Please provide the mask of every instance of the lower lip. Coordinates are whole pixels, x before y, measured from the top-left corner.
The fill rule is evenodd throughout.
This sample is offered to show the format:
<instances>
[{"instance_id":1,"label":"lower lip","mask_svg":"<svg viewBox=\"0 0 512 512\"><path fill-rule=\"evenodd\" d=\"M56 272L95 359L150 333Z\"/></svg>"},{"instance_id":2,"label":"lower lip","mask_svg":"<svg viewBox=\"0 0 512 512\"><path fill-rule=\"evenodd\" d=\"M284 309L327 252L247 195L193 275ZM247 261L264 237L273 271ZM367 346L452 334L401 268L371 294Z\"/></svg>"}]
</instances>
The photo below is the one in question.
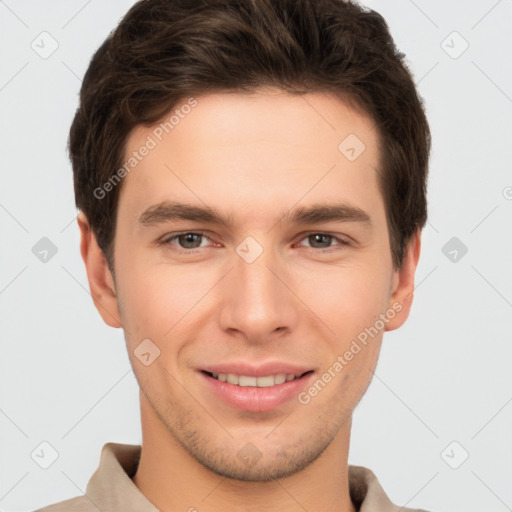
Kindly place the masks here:
<instances>
[{"instance_id":1,"label":"lower lip","mask_svg":"<svg viewBox=\"0 0 512 512\"><path fill-rule=\"evenodd\" d=\"M276 409L293 399L295 399L311 379L314 373L308 373L297 379L269 387L254 387L250 386L244 387L220 381L202 372L199 372L208 387L228 405L234 408L247 411L258 412L264 412Z\"/></svg>"}]
</instances>

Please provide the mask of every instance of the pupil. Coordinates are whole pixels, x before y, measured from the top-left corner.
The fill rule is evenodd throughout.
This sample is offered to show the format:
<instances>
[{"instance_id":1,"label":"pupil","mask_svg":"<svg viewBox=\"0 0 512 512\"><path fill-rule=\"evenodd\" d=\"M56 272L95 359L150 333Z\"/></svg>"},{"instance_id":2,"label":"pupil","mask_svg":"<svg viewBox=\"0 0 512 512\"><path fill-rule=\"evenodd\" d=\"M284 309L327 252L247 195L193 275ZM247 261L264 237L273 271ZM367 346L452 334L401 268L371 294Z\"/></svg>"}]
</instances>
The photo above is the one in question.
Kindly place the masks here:
<instances>
[{"instance_id":1,"label":"pupil","mask_svg":"<svg viewBox=\"0 0 512 512\"><path fill-rule=\"evenodd\" d=\"M314 240L314 244L315 243L319 242L321 245L322 243L321 239L324 238L324 244L327 242L330 237L330 235L320 234L315 234L317 235L313 235Z\"/></svg>"},{"instance_id":2,"label":"pupil","mask_svg":"<svg viewBox=\"0 0 512 512\"><path fill-rule=\"evenodd\" d=\"M190 244L194 245L194 237L198 237L201 236L196 234L190 233L186 234L181 236L182 242L184 239L184 244L186 248L195 248L190 246L186 244Z\"/></svg>"}]
</instances>

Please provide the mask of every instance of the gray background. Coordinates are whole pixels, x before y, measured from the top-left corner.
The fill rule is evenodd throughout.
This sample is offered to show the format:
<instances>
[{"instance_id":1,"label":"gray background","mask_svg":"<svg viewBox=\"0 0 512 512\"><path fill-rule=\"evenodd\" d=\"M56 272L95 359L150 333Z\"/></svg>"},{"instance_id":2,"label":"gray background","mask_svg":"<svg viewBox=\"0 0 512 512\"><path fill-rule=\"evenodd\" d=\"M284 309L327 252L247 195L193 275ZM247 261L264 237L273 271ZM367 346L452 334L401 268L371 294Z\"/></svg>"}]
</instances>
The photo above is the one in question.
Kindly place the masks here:
<instances>
[{"instance_id":1,"label":"gray background","mask_svg":"<svg viewBox=\"0 0 512 512\"><path fill-rule=\"evenodd\" d=\"M429 185L429 223L424 230L415 301L410 319L400 330L386 334L375 379L354 415L350 463L371 467L394 503L436 511L512 511L512 384L511 375L512 243L510 224L512 209L512 126L511 0L468 2L390 0L364 2L386 18L399 48L405 52L426 105L434 140ZM0 0L0 106L1 110L0 265L1 356L0 361L0 509L7 511L27 511L84 493L89 478L98 465L101 447L108 441L141 443L137 384L130 367L121 330L106 327L93 305L80 252L70 168L65 147L82 77L95 50L133 2L88 0L47 2ZM37 255L41 238L47 237L58 251L44 262ZM51 463L52 448L59 456L46 470L39 466Z\"/></svg>"}]
</instances>

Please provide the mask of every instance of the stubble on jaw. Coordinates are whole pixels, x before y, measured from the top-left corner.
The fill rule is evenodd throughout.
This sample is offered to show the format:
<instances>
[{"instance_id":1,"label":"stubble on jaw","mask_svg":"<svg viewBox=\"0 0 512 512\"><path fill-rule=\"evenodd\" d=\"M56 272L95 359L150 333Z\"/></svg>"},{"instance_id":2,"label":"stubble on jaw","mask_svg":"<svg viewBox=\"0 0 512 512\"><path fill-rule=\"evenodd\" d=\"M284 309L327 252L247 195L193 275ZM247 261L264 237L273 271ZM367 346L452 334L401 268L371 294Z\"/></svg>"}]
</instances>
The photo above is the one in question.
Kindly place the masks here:
<instances>
[{"instance_id":1,"label":"stubble on jaw","mask_svg":"<svg viewBox=\"0 0 512 512\"><path fill-rule=\"evenodd\" d=\"M169 401L163 404L157 399L153 401L141 385L141 391L156 416L169 434L192 458L216 475L233 480L248 482L268 482L276 479L288 477L301 471L318 459L325 451L344 427L350 430L351 414L339 406L335 416L330 412L334 409L326 407L327 413L317 419L317 422L307 434L296 437L290 436L294 441L284 445L282 440L272 444L272 436L281 427L286 428L287 418L275 428L268 429L263 435L260 428L258 434L248 435L241 439L235 439L204 410L189 397L191 407L187 408L180 407L177 403ZM252 455L249 463L244 459L244 449ZM208 429L207 424L211 424L214 431Z\"/></svg>"}]
</instances>

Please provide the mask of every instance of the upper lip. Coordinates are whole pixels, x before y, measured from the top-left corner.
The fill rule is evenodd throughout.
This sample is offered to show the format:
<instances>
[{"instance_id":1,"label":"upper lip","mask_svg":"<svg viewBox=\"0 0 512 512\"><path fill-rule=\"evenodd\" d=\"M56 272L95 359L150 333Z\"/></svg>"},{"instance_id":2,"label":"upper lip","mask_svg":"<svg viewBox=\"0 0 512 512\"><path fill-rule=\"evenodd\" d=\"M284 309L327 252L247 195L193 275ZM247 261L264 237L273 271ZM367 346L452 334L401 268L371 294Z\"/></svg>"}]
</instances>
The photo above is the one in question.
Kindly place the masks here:
<instances>
[{"instance_id":1,"label":"upper lip","mask_svg":"<svg viewBox=\"0 0 512 512\"><path fill-rule=\"evenodd\" d=\"M299 376L314 369L310 367L281 362L269 362L257 365L244 362L232 362L213 365L209 365L201 367L200 370L214 374L231 374L258 377L281 374L292 374Z\"/></svg>"}]
</instances>

